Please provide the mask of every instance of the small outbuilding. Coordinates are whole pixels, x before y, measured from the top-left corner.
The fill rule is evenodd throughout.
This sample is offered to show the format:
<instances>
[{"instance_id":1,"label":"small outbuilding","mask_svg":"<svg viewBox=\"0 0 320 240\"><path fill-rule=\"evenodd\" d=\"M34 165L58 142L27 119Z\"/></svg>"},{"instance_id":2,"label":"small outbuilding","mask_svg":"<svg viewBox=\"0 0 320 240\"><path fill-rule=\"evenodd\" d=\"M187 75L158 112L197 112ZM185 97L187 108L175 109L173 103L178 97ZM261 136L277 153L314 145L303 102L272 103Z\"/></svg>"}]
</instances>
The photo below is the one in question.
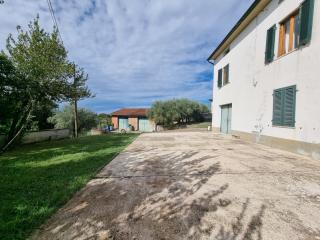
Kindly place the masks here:
<instances>
[{"instance_id":1,"label":"small outbuilding","mask_svg":"<svg viewBox=\"0 0 320 240\"><path fill-rule=\"evenodd\" d=\"M147 118L147 113L148 109L144 108L124 108L119 110L112 113L111 112L112 117L112 121L114 128L120 130L118 131L124 130L126 131L130 129L134 131L149 132L153 132L155 129L155 123Z\"/></svg>"}]
</instances>

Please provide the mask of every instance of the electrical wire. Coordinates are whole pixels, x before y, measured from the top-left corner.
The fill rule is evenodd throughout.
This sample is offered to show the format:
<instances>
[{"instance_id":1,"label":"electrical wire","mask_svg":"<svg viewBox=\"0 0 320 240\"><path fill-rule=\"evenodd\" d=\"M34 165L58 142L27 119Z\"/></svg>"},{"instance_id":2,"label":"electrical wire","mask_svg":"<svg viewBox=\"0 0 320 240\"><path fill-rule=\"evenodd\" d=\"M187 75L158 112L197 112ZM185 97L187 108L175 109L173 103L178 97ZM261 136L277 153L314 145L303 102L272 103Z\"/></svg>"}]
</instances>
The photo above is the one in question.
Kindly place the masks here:
<instances>
[{"instance_id":1,"label":"electrical wire","mask_svg":"<svg viewBox=\"0 0 320 240\"><path fill-rule=\"evenodd\" d=\"M58 35L60 39L61 42L63 43L63 42L59 29L57 21L55 15L53 7L52 8L51 0L47 0L48 7L53 21L54 26L57 28Z\"/></svg>"}]
</instances>

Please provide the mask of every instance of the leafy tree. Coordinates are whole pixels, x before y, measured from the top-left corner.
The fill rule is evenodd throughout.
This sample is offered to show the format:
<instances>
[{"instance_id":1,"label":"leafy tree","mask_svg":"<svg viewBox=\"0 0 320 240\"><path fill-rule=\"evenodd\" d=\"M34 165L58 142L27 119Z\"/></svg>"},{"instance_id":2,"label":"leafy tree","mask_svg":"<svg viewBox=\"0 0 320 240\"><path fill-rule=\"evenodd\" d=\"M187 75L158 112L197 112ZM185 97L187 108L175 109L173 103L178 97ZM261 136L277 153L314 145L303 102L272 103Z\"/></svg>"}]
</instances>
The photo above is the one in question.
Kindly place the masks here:
<instances>
[{"instance_id":1,"label":"leafy tree","mask_svg":"<svg viewBox=\"0 0 320 240\"><path fill-rule=\"evenodd\" d=\"M75 128L74 121L74 116L73 112L74 110L74 106L70 105L65 105L62 110L57 110L52 117L49 118L48 121L53 124L57 129L66 128L71 129L69 130L73 132L75 131L74 126ZM96 127L99 121L98 119L98 115L95 113L89 110L84 108L80 108L78 112L79 123L77 131L81 132L86 131Z\"/></svg>"},{"instance_id":2,"label":"leafy tree","mask_svg":"<svg viewBox=\"0 0 320 240\"><path fill-rule=\"evenodd\" d=\"M21 125L21 120L25 119L27 114L25 113L28 111L21 111L27 108L28 104L29 94L27 90L28 85L27 85L25 80L22 76L18 76L16 69L11 59L2 52L0 55L0 134L13 134L12 124L17 126ZM20 115L20 118L16 117Z\"/></svg>"},{"instance_id":3,"label":"leafy tree","mask_svg":"<svg viewBox=\"0 0 320 240\"><path fill-rule=\"evenodd\" d=\"M103 113L99 114L98 115L99 124L98 122L98 128L101 129L105 128L105 127L110 125L112 124L111 115Z\"/></svg>"},{"instance_id":4,"label":"leafy tree","mask_svg":"<svg viewBox=\"0 0 320 240\"><path fill-rule=\"evenodd\" d=\"M93 95L86 84L86 82L88 79L88 74L85 73L83 69L77 66L73 63L74 64L70 64L70 66L73 72L73 82L69 85L68 94L66 95L68 102L69 100L74 107L74 130L75 128L74 135L76 137L78 137L78 128L79 122L78 124L79 119L78 114L78 101L84 99L84 98L93 97Z\"/></svg>"},{"instance_id":5,"label":"leafy tree","mask_svg":"<svg viewBox=\"0 0 320 240\"><path fill-rule=\"evenodd\" d=\"M70 65L67 60L67 53L62 43L59 41L57 28L51 34L44 31L39 24L39 19L38 17L29 23L27 32L17 26L18 36L15 40L11 34L8 37L6 46L8 55L3 52L1 53L2 69L0 74L5 80L1 82L1 87L6 90L0 95L1 99L0 101L2 106L6 104L10 101L9 105L3 110L1 128L7 136L6 145L1 149L4 150L20 137L25 130L30 126L33 118L33 113L41 106L47 106L52 105L56 102L66 99L66 94L68 91L68 80L70 77Z\"/></svg>"},{"instance_id":6,"label":"leafy tree","mask_svg":"<svg viewBox=\"0 0 320 240\"><path fill-rule=\"evenodd\" d=\"M158 124L171 127L177 124L186 124L192 122L192 121L197 122L202 121L202 117L201 113L207 113L210 111L206 105L198 103L198 102L187 99L174 99L172 100L162 101L158 101L154 103L148 113L149 118L154 120Z\"/></svg>"},{"instance_id":7,"label":"leafy tree","mask_svg":"<svg viewBox=\"0 0 320 240\"><path fill-rule=\"evenodd\" d=\"M54 102L51 101L45 102L44 101L39 104L35 105L32 115L33 129L30 129L34 131L39 131L47 129L51 129L55 127L54 126L53 124L48 122L47 119L52 116L53 116L54 112L54 108L55 109L59 106Z\"/></svg>"}]
</instances>

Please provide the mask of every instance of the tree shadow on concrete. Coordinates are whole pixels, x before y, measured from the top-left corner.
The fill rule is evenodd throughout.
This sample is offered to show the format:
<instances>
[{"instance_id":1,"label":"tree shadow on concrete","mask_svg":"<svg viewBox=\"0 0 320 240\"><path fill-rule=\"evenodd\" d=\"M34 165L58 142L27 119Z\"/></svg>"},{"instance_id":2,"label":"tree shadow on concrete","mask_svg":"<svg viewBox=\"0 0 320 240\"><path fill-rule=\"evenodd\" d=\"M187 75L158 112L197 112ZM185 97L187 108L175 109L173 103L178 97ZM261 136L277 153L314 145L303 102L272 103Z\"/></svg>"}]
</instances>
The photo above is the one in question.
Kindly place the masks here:
<instances>
[{"instance_id":1,"label":"tree shadow on concrete","mask_svg":"<svg viewBox=\"0 0 320 240\"><path fill-rule=\"evenodd\" d=\"M93 180L81 191L34 235L32 239L159 239L199 239L205 237L212 240L213 230L218 228L206 217L232 205L232 201L223 194L229 189L229 183L225 183L213 185L208 184L209 179L221 171L221 165L214 154L205 155L197 151L155 151L145 152L141 151L125 152L119 155L117 160L112 162ZM251 239L250 235L259 233L262 224L258 224L261 220L264 210L256 216L252 216L252 221L245 227L241 221L241 214L245 215L245 208L240 215L231 232L221 228L216 238L220 240L236 239L239 235L235 235L236 228L245 229L245 239Z\"/></svg>"},{"instance_id":2,"label":"tree shadow on concrete","mask_svg":"<svg viewBox=\"0 0 320 240\"><path fill-rule=\"evenodd\" d=\"M243 204L241 212L239 214L231 224L230 230L226 230L224 226L221 226L219 232L214 239L219 240L237 240L235 239L242 240L251 240L255 239L258 240L262 240L262 234L261 232L263 224L262 220L266 207L265 205L261 205L257 213L249 218L247 223L245 223L247 212L250 201L248 198L244 204Z\"/></svg>"},{"instance_id":3,"label":"tree shadow on concrete","mask_svg":"<svg viewBox=\"0 0 320 240\"><path fill-rule=\"evenodd\" d=\"M126 229L131 229L129 231L115 227L111 235L116 239L121 239L133 237L132 232L138 235L138 239L170 239L194 239L199 237L204 234L209 235L213 226L209 223L203 222L203 217L210 212L214 212L221 208L227 207L232 201L221 196L228 187L227 182L218 188L203 189L203 186L208 182L209 178L221 170L220 162L215 162L215 156L203 156L196 151L188 151L175 153L170 152L156 153L148 158L148 160L137 166L135 161L131 162L130 159L124 167L127 174L122 174L122 177L135 181L143 181L143 185L147 185L149 190L143 198L139 199L139 203L134 205L133 209L126 213ZM136 230L138 226L151 230L148 236L139 233L142 229ZM130 153L132 159L139 159L139 153ZM114 172L110 174L115 178ZM113 222L117 223L117 219Z\"/></svg>"}]
</instances>

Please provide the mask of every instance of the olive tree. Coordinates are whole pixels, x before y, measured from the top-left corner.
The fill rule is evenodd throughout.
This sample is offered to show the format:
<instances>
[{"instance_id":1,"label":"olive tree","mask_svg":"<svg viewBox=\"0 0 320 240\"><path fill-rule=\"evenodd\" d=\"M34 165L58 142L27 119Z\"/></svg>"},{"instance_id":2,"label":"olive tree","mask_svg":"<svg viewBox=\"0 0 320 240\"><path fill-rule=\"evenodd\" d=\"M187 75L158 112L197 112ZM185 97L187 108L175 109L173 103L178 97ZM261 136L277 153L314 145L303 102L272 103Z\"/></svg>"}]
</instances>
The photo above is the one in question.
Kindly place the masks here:
<instances>
[{"instance_id":1,"label":"olive tree","mask_svg":"<svg viewBox=\"0 0 320 240\"><path fill-rule=\"evenodd\" d=\"M60 110L55 111L54 115L47 120L51 123L54 124L55 128L59 129L64 128L68 128L71 132L75 132L74 117L74 106L70 105L66 105ZM99 123L99 119L97 114L89 110L84 108L80 108L79 110L78 108L78 123L77 127L78 127L77 131L80 132L91 130L93 128L97 127L98 123Z\"/></svg>"},{"instance_id":2,"label":"olive tree","mask_svg":"<svg viewBox=\"0 0 320 240\"><path fill-rule=\"evenodd\" d=\"M154 120L156 124L167 126L173 126L176 124L187 124L191 122L197 122L202 121L202 113L207 113L210 111L206 105L187 99L183 98L181 99L175 99L163 101L157 101L153 104L148 112L148 117L153 120Z\"/></svg>"}]
</instances>

